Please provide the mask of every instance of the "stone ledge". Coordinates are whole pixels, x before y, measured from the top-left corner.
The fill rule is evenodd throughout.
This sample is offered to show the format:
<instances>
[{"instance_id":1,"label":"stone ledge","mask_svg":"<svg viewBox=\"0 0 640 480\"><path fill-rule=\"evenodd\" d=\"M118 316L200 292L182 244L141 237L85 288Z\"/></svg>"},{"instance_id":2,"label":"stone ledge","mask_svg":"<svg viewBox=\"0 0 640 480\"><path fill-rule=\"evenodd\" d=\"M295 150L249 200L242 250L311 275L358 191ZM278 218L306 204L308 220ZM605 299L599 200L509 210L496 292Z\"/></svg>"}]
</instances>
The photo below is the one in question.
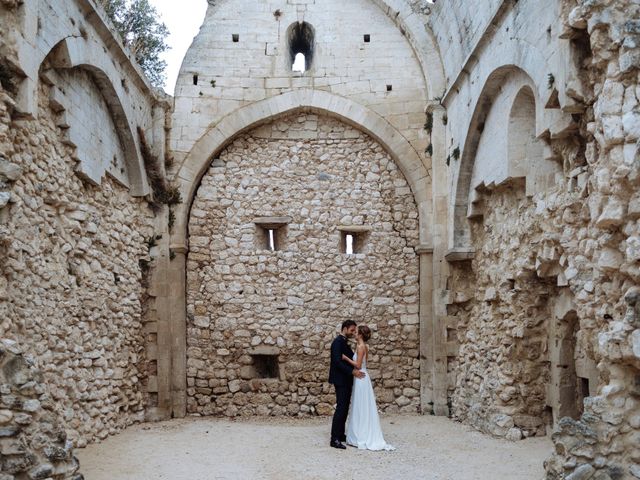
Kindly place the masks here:
<instances>
[{"instance_id":1,"label":"stone ledge","mask_svg":"<svg viewBox=\"0 0 640 480\"><path fill-rule=\"evenodd\" d=\"M434 249L432 245L426 244L418 244L414 249L416 253L420 255L423 254L433 254Z\"/></svg>"},{"instance_id":2,"label":"stone ledge","mask_svg":"<svg viewBox=\"0 0 640 480\"><path fill-rule=\"evenodd\" d=\"M338 225L337 230L342 232L363 233L370 232L372 229L372 227L367 225Z\"/></svg>"},{"instance_id":3,"label":"stone ledge","mask_svg":"<svg viewBox=\"0 0 640 480\"><path fill-rule=\"evenodd\" d=\"M293 221L292 217L288 216L277 217L273 216L271 217L258 217L253 219L253 223L265 227L279 227L290 223Z\"/></svg>"},{"instance_id":4,"label":"stone ledge","mask_svg":"<svg viewBox=\"0 0 640 480\"><path fill-rule=\"evenodd\" d=\"M475 249L467 247L462 247L460 248L455 248L448 250L445 255L445 259L450 263L466 261L471 260L475 257Z\"/></svg>"}]
</instances>

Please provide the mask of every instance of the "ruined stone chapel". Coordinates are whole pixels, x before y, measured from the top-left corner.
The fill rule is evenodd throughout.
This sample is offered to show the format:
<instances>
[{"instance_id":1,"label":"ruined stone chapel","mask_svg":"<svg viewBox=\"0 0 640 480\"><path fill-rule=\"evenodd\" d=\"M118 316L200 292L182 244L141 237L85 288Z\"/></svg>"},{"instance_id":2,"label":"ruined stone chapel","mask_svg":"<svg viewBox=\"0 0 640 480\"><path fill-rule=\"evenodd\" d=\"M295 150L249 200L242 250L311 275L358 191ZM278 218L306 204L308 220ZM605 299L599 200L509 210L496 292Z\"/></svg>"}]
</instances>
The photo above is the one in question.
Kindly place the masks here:
<instances>
[{"instance_id":1,"label":"ruined stone chapel","mask_svg":"<svg viewBox=\"0 0 640 480\"><path fill-rule=\"evenodd\" d=\"M640 479L640 3L636 0L289 0L209 0L206 17L183 62L173 98L151 87L96 0L0 0L0 479L81 478L71 450L101 440L135 423L199 414L225 417L331 415L335 397L327 379L329 345L342 321L350 318L373 328L372 375L381 412L448 416L488 434L514 440L550 435L556 447L545 464L547 479Z\"/></svg>"}]
</instances>

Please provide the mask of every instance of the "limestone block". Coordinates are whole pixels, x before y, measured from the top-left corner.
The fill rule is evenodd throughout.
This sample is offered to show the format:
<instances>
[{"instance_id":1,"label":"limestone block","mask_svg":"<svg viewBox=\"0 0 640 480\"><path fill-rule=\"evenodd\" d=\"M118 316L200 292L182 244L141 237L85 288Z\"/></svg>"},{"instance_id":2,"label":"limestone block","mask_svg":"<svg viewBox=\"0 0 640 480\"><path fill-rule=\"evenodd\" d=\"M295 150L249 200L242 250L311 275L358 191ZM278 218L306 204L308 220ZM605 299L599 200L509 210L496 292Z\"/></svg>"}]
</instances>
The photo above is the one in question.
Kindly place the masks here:
<instances>
[{"instance_id":1,"label":"limestone block","mask_svg":"<svg viewBox=\"0 0 640 480\"><path fill-rule=\"evenodd\" d=\"M590 465L585 464L577 467L571 474L566 476L566 480L587 480L592 477L596 470Z\"/></svg>"}]
</instances>

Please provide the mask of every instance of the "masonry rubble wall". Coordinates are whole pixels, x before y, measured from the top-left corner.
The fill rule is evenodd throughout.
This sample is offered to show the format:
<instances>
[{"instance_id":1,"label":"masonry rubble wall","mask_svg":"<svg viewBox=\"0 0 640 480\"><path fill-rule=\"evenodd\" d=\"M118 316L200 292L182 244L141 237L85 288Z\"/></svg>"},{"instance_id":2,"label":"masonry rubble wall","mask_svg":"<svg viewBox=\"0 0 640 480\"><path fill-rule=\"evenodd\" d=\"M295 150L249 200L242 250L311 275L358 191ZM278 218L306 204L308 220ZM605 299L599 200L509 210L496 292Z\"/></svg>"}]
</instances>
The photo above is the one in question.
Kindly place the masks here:
<instances>
[{"instance_id":1,"label":"masonry rubble wall","mask_svg":"<svg viewBox=\"0 0 640 480\"><path fill-rule=\"evenodd\" d=\"M468 77L463 76L446 100L453 137L461 138L460 162L452 158L451 183L458 192L450 198L451 243L471 255L453 260L447 304L448 322L454 326L460 355L449 360L450 392L454 416L486 432L514 439L546 433L551 434L556 451L546 463L547 479L582 478L607 479L640 477L638 438L638 382L637 263L638 129L638 101L637 2L592 2L557 2L547 10L557 12L557 21L548 22L553 42L530 39L531 47L521 52L514 48L547 13L541 12L534 23L514 29L514 22L534 6L532 2L520 2L502 14L478 49ZM469 183L473 164L510 160L503 153L477 149L491 158L475 158L477 143L464 141L479 128L478 138L494 127L481 122L492 117L473 113L477 103L489 110L494 100L522 70L528 73L536 99L535 132L543 147L539 155L528 155L530 163L556 161L562 170L538 192L528 191L529 176L523 172L489 184ZM566 387L572 387L577 407L570 416L558 413L567 411ZM500 73L499 89L485 89L497 68ZM463 196L465 221L459 221L453 212ZM537 55L549 59L532 70L532 59ZM508 33L513 43L496 41ZM555 48L556 54L544 55L545 48ZM468 224L469 231L455 227Z\"/></svg>"},{"instance_id":2,"label":"masonry rubble wall","mask_svg":"<svg viewBox=\"0 0 640 480\"><path fill-rule=\"evenodd\" d=\"M49 2L21 2L0 6L3 35L0 56L3 69L0 106L0 337L16 342L40 373L38 389L48 392L50 410L73 443L79 447L113 434L130 424L144 420L150 367L145 349L149 333L143 317L147 308L151 239L156 238L157 220L144 197L147 181L137 137L133 139L131 126L139 125L156 152L164 152L164 107L134 66L114 61L124 52L113 47L119 43L92 2L57 2L54 15L45 15ZM40 17L40 29L32 31L27 27ZM105 55L111 59L109 64L101 63ZM26 62L24 52L33 51ZM62 15L65 23L55 22ZM39 58L43 64L31 64Z\"/></svg>"},{"instance_id":3,"label":"masonry rubble wall","mask_svg":"<svg viewBox=\"0 0 640 480\"><path fill-rule=\"evenodd\" d=\"M342 96L384 118L419 154L430 177L424 191L434 192L432 245L424 245L424 265L443 263L437 242L449 243L448 266L434 272L433 306L421 297L439 339L423 349L438 349L439 366L426 376L434 389L444 381L453 416L489 433L515 439L552 432L556 451L547 463L547 478L640 478L638 281L640 196L638 53L640 11L635 0L553 0L542 10L539 2L486 0L472 10L467 2L315 2L271 1L267 3L211 1L205 24L186 57L177 86L170 143L178 171L204 133L238 109L292 92L321 90ZM1 60L11 67L3 73L0 105L0 336L17 342L42 373L42 392L48 391L70 440L81 446L143 419L147 405L169 413L170 405L156 405L158 388L171 395L157 363L175 360L156 339L181 330L160 317L158 304L148 305L149 295L169 301L170 281L185 272L170 262L168 239L168 216L155 217L140 196L149 193L136 126L141 126L156 157L164 159L164 111L92 0L22 2L0 1ZM391 346L376 352L379 400L386 411L412 411L416 406L418 341L417 308L416 216L408 187L380 145L355 129L311 112L280 119L235 139L211 165L196 196L190 226L188 271L188 409L194 413L233 415L330 412L329 387L322 383L327 345L343 315L367 314L378 321L374 344ZM317 216L318 224L349 206L383 212L384 220L368 234L371 241L384 231L392 259L331 256L329 299L313 296L315 269L299 280L310 288L292 295L264 284L265 278L287 284L277 273L301 260L306 232L295 213L287 229L294 236L283 251L263 256L255 247L255 215L286 215L269 205L272 198L293 194L292 205L305 200L288 184L269 191L265 181L280 183L286 166L313 185L325 182L309 169L314 152L325 149L332 154L323 161L342 175L354 171L360 176L340 190L352 194ZM304 76L290 72L287 29L302 20L315 27L316 61ZM427 92L429 73L415 47L420 21L439 47L446 88ZM510 128L524 115L509 108L525 87L533 100L531 148L511 144ZM282 385L255 378L254 355L276 353L282 362ZM310 237L318 248L339 249L334 221L326 223L328 236ZM369 261L381 275L365 279L366 291L341 284L362 282L356 263ZM345 309L317 325L302 309L312 307L322 313L334 305ZM150 256L163 258L163 271L147 285ZM442 126L425 125L424 106L428 103ZM511 165L511 153L525 150L528 162ZM316 363L311 375L299 367L298 356ZM272 266L253 278L254 259ZM357 169L346 168L345 152L355 153ZM108 127L92 136L91 120ZM198 172L187 171L181 181L197 181ZM402 208L388 218L391 198ZM355 221L359 214L347 212L338 221ZM243 198L254 195L262 200L245 206ZM297 330L281 328L284 320L294 322ZM218 132L228 140L240 132ZM310 214L323 205L304 206ZM261 174L247 177L243 167ZM246 309L261 315L245 318Z\"/></svg>"},{"instance_id":4,"label":"masonry rubble wall","mask_svg":"<svg viewBox=\"0 0 640 480\"><path fill-rule=\"evenodd\" d=\"M191 248L187 260L188 335L187 346L188 413L224 415L290 415L331 414L335 395L328 382L329 346L344 320L352 319L373 329L369 367L382 412L416 412L419 406L419 376L418 259L413 247L418 243L418 215L411 189L393 161L380 145L365 134L330 117L304 112L287 115L236 139L213 163L202 181L193 204L189 226ZM276 251L269 251L260 218L290 218L276 230ZM259 371L257 355L275 355L280 366L266 379ZM355 254L344 254L340 228L356 233Z\"/></svg>"},{"instance_id":5,"label":"masonry rubble wall","mask_svg":"<svg viewBox=\"0 0 640 480\"><path fill-rule=\"evenodd\" d=\"M0 339L0 479L7 480L18 478L68 480L82 480L83 476L79 471L79 463L73 454L73 443L67 437L62 419L40 371L35 367L33 358L23 352L16 342L6 339Z\"/></svg>"}]
</instances>

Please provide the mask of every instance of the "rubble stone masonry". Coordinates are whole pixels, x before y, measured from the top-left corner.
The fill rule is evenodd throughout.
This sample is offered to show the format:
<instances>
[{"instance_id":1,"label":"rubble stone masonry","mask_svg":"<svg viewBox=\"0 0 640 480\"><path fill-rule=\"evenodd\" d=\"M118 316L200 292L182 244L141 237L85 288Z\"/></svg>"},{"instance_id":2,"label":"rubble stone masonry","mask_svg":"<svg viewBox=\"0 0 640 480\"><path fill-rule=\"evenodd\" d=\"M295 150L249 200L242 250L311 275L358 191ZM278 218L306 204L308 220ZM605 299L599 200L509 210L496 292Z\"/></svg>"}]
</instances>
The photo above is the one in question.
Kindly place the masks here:
<instances>
[{"instance_id":1,"label":"rubble stone masonry","mask_svg":"<svg viewBox=\"0 0 640 480\"><path fill-rule=\"evenodd\" d=\"M188 412L221 415L266 415L331 414L335 394L327 382L329 346L344 319L353 319L372 328L370 370L382 411L416 412L419 403L418 332L418 260L414 248L418 240L418 216L411 189L388 154L372 138L334 119L310 113L292 114L238 138L213 162L198 191L191 211L188 265ZM276 251L268 251L261 221L269 217L290 217L276 231ZM341 229L356 233L356 255L342 254ZM267 354L276 357L280 369L265 378L258 364Z\"/></svg>"}]
</instances>

